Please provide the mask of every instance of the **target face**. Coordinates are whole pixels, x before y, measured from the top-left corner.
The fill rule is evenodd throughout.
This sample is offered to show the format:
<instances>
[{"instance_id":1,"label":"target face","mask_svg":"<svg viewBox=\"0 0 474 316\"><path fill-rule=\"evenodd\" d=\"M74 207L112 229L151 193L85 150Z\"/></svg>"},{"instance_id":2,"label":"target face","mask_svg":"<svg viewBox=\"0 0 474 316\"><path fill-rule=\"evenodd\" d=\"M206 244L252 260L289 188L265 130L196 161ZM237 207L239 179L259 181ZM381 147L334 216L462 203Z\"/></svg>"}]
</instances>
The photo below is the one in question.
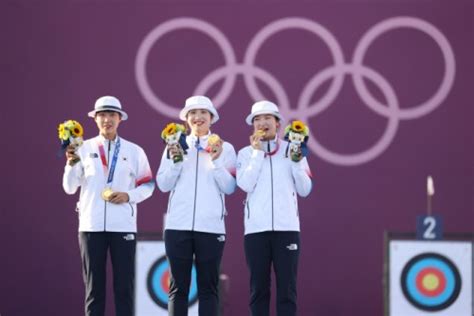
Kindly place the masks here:
<instances>
[{"instance_id":1,"label":"target face","mask_svg":"<svg viewBox=\"0 0 474 316\"><path fill-rule=\"evenodd\" d=\"M402 291L407 300L414 306L420 310L433 312L443 310L452 305L458 297L461 290L461 277L458 269L452 261L446 257L436 253L424 253L411 258L404 267L401 274L401 285Z\"/></svg>"},{"instance_id":2,"label":"target face","mask_svg":"<svg viewBox=\"0 0 474 316\"><path fill-rule=\"evenodd\" d=\"M165 256L158 258L149 270L147 277L147 289L150 296L155 303L164 309L168 309L168 297L170 281L170 273L169 264ZM188 306L193 305L197 300L197 293L196 270L194 263L193 265L191 274L191 282L189 295L188 300Z\"/></svg>"}]
</instances>

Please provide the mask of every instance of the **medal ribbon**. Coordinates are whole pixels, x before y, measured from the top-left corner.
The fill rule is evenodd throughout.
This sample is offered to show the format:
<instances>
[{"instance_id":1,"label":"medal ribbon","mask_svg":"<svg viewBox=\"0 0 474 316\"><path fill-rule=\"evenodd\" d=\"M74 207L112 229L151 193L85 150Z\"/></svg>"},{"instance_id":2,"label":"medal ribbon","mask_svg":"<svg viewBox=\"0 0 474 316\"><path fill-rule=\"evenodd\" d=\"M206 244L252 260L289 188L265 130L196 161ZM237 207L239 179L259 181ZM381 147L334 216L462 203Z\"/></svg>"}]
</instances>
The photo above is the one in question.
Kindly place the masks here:
<instances>
[{"instance_id":1,"label":"medal ribbon","mask_svg":"<svg viewBox=\"0 0 474 316\"><path fill-rule=\"evenodd\" d=\"M108 172L107 185L110 184L113 180L116 165L120 148L120 140L118 137L115 147L111 165L110 169ZM104 174L107 174L108 166L106 159L105 154L104 146L99 142L99 151L102 163L104 170Z\"/></svg>"},{"instance_id":2,"label":"medal ribbon","mask_svg":"<svg viewBox=\"0 0 474 316\"><path fill-rule=\"evenodd\" d=\"M276 145L276 146L274 150L272 151L270 151L270 141L268 141L268 151L265 151L265 153L264 157L271 156L272 156L279 150L280 146L279 138L278 140L277 138Z\"/></svg>"}]
</instances>

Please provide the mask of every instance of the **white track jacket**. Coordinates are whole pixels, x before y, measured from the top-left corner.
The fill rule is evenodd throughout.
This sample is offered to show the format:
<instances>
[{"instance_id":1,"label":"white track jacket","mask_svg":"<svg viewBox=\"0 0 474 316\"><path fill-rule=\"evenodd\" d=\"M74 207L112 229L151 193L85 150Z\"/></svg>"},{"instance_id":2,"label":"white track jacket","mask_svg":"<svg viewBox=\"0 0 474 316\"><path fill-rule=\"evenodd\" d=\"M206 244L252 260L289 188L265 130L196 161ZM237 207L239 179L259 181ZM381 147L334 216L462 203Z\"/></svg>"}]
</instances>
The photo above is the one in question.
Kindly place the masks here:
<instances>
[{"instance_id":1,"label":"white track jacket","mask_svg":"<svg viewBox=\"0 0 474 316\"><path fill-rule=\"evenodd\" d=\"M305 197L311 192L312 186L311 174L306 158L298 162L294 162L285 154L288 142L281 140L276 141L262 142L262 147L266 150L256 150L249 146L239 150L237 162L237 185L247 193L244 210L245 234L257 233L267 231L300 231L297 195ZM266 152L272 153L272 155L267 154Z\"/></svg>"},{"instance_id":2,"label":"white track jacket","mask_svg":"<svg viewBox=\"0 0 474 316\"><path fill-rule=\"evenodd\" d=\"M185 138L189 148L183 162L175 163L167 157L165 148L156 178L157 185L162 192L170 192L165 223L165 229L181 230L205 232L220 234L225 234L225 226L224 219L226 214L225 195L233 193L236 187L235 172L236 152L231 144L224 142L222 152L218 159L212 161L209 154L204 150L207 146L208 135L198 138L192 134Z\"/></svg>"},{"instance_id":3,"label":"white track jacket","mask_svg":"<svg viewBox=\"0 0 474 316\"><path fill-rule=\"evenodd\" d=\"M105 173L98 145L102 144L105 151L105 158L109 167L110 167L117 139L111 142L100 135L94 138L87 140L78 148L77 153L81 160L73 166L66 165L63 177L63 189L68 194L73 194L81 187L77 210L79 214L79 231L88 232L106 231L115 232L137 232L137 204L150 197L154 189L154 183L150 167L145 153L141 147L120 137L120 148L112 182L109 186L113 191L126 192L129 196L129 203L113 204L102 199L101 194L107 185L108 169Z\"/></svg>"}]
</instances>

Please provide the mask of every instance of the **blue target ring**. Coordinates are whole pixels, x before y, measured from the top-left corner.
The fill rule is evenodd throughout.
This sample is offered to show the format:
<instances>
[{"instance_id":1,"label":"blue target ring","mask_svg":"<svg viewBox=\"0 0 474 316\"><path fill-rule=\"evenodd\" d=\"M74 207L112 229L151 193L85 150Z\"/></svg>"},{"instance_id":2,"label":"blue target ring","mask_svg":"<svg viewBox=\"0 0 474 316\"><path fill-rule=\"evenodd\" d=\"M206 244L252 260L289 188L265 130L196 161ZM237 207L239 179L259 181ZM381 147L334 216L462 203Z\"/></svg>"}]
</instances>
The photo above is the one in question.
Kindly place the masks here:
<instances>
[{"instance_id":1,"label":"blue target ring","mask_svg":"<svg viewBox=\"0 0 474 316\"><path fill-rule=\"evenodd\" d=\"M169 264L165 255L157 259L154 263L149 270L147 277L147 289L150 296L155 303L162 308L167 310L168 306L168 296L169 290L168 281L170 274ZM188 300L188 306L194 305L197 301L197 289L196 268L193 262L191 274L191 282Z\"/></svg>"},{"instance_id":2,"label":"blue target ring","mask_svg":"<svg viewBox=\"0 0 474 316\"><path fill-rule=\"evenodd\" d=\"M459 271L452 261L446 257L435 253L425 253L416 256L409 260L402 271L401 278L401 285L402 291L407 300L414 306L421 310L433 312L445 309L453 304L458 297L461 289L461 279Z\"/></svg>"}]
</instances>

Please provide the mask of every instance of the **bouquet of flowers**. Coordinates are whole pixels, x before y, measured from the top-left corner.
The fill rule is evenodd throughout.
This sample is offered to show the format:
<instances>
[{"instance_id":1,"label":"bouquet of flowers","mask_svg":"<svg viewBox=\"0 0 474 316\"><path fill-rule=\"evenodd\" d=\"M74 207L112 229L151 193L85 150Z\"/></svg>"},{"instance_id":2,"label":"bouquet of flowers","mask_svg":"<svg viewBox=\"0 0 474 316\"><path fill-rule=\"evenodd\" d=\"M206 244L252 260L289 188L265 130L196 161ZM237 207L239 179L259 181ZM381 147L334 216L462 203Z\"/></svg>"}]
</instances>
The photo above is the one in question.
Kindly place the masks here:
<instances>
[{"instance_id":1,"label":"bouquet of flowers","mask_svg":"<svg viewBox=\"0 0 474 316\"><path fill-rule=\"evenodd\" d=\"M309 128L301 121L297 120L288 125L285 129L285 134L284 139L289 142L286 152L286 157L288 157L288 151L290 154L290 156L293 161L299 161L303 157L307 156L307 143L309 136Z\"/></svg>"},{"instance_id":2,"label":"bouquet of flowers","mask_svg":"<svg viewBox=\"0 0 474 316\"><path fill-rule=\"evenodd\" d=\"M80 123L74 120L69 120L62 123L58 125L58 136L61 142L61 149L60 153L64 153L64 152L68 146L72 146L76 149L83 144L83 128Z\"/></svg>"},{"instance_id":3,"label":"bouquet of flowers","mask_svg":"<svg viewBox=\"0 0 474 316\"><path fill-rule=\"evenodd\" d=\"M186 130L185 126L180 124L174 123L168 123L161 133L161 137L168 146L167 157L169 159L169 148L174 146L178 148L179 154L173 156L173 162L176 163L182 161L185 154L187 154L187 149L189 148L186 142L186 136L185 134Z\"/></svg>"}]
</instances>

